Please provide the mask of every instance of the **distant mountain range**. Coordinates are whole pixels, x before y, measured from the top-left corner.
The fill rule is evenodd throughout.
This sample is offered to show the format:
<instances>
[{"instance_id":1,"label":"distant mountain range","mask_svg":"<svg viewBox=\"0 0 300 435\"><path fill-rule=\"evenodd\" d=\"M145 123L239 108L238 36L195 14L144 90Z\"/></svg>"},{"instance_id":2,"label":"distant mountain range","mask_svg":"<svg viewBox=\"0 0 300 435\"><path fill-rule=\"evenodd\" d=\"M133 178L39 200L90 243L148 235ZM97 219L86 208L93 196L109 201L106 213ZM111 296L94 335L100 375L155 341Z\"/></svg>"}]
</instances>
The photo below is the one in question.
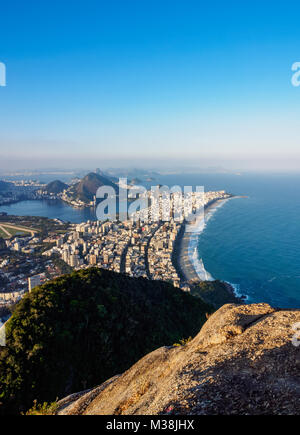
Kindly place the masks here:
<instances>
[{"instance_id":1,"label":"distant mountain range","mask_svg":"<svg viewBox=\"0 0 300 435\"><path fill-rule=\"evenodd\" d=\"M139 178L141 180L147 180L152 181L161 175L159 173L151 170L140 169L134 168L129 169L119 168L110 168L106 170L106 172L105 176L109 175L113 178L120 177L126 177L130 180L135 178Z\"/></svg>"}]
</instances>

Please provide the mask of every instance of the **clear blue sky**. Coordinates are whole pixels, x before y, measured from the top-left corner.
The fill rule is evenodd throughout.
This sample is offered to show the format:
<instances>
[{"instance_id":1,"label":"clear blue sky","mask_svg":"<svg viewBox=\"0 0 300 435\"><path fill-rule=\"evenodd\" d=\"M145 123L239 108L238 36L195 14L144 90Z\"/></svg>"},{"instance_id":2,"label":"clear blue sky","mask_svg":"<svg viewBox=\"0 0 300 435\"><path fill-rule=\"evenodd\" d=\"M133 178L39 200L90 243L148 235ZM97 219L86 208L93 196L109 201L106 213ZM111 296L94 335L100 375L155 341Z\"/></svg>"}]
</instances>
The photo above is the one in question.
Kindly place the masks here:
<instances>
[{"instance_id":1,"label":"clear blue sky","mask_svg":"<svg viewBox=\"0 0 300 435\"><path fill-rule=\"evenodd\" d=\"M161 160L170 166L176 161L186 164L217 165L239 168L300 168L300 88L291 86L292 64L300 59L300 3L295 1L217 1L213 2L165 0L47 1L12 1L1 3L0 32L0 60L7 66L7 87L0 87L0 167L95 166L136 163L142 166Z\"/></svg>"}]
</instances>

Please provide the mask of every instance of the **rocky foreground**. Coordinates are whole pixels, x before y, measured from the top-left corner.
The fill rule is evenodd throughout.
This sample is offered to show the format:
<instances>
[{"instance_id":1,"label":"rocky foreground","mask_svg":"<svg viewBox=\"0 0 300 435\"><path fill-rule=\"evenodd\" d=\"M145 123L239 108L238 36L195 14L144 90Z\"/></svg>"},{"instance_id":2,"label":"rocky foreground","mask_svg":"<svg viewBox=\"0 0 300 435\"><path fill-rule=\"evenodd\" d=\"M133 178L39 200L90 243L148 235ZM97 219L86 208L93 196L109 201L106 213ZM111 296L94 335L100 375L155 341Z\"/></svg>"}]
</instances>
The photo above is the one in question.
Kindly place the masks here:
<instances>
[{"instance_id":1,"label":"rocky foreground","mask_svg":"<svg viewBox=\"0 0 300 435\"><path fill-rule=\"evenodd\" d=\"M197 336L184 346L163 347L147 355L124 373L110 379L101 385L91 390L72 395L60 401L57 414L153 414L300 414L300 348L292 326L300 320L300 310L277 310L266 304L243 305L227 304L211 315Z\"/></svg>"}]
</instances>

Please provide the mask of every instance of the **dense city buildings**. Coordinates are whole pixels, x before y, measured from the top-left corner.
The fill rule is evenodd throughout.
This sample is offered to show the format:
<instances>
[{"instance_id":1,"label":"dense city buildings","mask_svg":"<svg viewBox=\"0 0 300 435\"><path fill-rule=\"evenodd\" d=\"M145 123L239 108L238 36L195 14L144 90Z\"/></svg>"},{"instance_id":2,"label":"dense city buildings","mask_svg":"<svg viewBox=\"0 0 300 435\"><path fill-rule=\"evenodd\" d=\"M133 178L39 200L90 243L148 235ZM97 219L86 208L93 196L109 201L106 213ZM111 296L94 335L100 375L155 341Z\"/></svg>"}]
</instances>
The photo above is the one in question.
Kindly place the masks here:
<instances>
[{"instance_id":1,"label":"dense city buildings","mask_svg":"<svg viewBox=\"0 0 300 435\"><path fill-rule=\"evenodd\" d=\"M189 290L189 283L183 280L174 261L174 252L176 244L186 227L186 220L179 212L181 208L175 206L180 197L175 193L171 194L167 199L160 194L156 205L148 191L145 195L151 198L150 206L129 215L126 221L89 221L78 224L69 224L66 231L57 230L62 226L58 224L56 231L51 231L44 237L38 232L9 238L5 242L7 252L0 257L0 303L5 304L19 300L25 292L49 279L71 270L85 269L93 266L127 274L134 277L144 277L150 279L167 281L184 290ZM216 192L192 193L187 197L192 213L216 201L231 197L224 191Z\"/></svg>"}]
</instances>

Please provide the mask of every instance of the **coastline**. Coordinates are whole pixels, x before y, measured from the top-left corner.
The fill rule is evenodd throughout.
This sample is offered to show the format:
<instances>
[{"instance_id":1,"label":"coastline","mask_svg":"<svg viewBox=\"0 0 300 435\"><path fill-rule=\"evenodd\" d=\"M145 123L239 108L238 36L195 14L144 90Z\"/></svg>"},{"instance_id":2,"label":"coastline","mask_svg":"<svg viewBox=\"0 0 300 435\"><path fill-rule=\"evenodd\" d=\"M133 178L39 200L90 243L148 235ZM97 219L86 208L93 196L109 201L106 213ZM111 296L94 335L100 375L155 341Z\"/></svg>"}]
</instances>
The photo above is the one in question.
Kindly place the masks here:
<instances>
[{"instance_id":1,"label":"coastline","mask_svg":"<svg viewBox=\"0 0 300 435\"><path fill-rule=\"evenodd\" d=\"M188 232L184 229L178 240L178 244L177 265L179 274L182 280L190 284L196 284L205 281L213 281L215 280L208 271L205 270L202 260L198 258L198 254L197 245L199 236L205 227L205 222L203 226L203 218L194 224L197 229L195 232ZM231 199L239 197L240 196L232 196L228 198L216 200L206 206L204 210L204 218L206 222L215 211L224 204ZM228 282L224 282L228 295L232 298L233 296L237 303L245 303L247 297L240 294L235 286Z\"/></svg>"}]
</instances>

